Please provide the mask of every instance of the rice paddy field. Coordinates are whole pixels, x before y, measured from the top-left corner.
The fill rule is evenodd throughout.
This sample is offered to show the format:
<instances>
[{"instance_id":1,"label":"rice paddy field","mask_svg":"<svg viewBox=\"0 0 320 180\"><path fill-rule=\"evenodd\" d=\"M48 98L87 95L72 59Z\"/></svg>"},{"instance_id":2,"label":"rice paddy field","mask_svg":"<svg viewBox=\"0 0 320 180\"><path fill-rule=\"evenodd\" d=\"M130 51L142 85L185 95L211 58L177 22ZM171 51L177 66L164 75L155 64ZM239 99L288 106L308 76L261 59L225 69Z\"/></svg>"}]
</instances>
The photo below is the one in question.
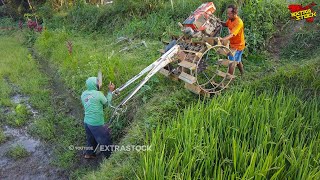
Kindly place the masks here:
<instances>
[{"instance_id":1,"label":"rice paddy field","mask_svg":"<svg viewBox=\"0 0 320 180\"><path fill-rule=\"evenodd\" d=\"M112 4L102 6L92 1L85 3L47 1L42 4L34 3L35 11L25 11L25 16L21 16L21 12L0 9L0 27L7 27L0 30L0 153L0 179L147 179L302 179L320 179L320 58L318 54L320 45L320 18L316 17L313 23L291 20L288 5L295 3L309 4L303 1L288 2L284 0L258 1L232 1L228 0L214 2L217 8L215 15L225 20L227 4L235 3L239 8L239 16L244 20L247 45L243 55L245 74L240 77L237 69L237 77L230 87L221 94L208 98L194 94L184 88L184 83L169 80L160 74L153 77L149 81L128 104L128 109L112 121L111 127L113 143L120 146L139 145L151 146L151 151L116 151L107 159L99 158L89 161L83 159L83 152L74 148L85 145L85 134L83 126L83 111L79 95L85 90L85 80L91 76L96 76L100 69L103 74L103 93L107 92L107 85L110 80L118 87L160 57L158 50L164 47L162 42L179 33L177 22L181 22L204 1L178 0L115 0ZM22 17L37 18L43 27L41 32L30 30ZM118 103L133 89L130 88L119 96L114 97L114 104ZM105 109L106 122L111 118L112 109ZM319 4L312 8L319 13ZM228 32L224 29L220 36L225 36ZM20 30L19 19L24 23ZM14 6L14 0L6 6Z\"/></svg>"}]
</instances>

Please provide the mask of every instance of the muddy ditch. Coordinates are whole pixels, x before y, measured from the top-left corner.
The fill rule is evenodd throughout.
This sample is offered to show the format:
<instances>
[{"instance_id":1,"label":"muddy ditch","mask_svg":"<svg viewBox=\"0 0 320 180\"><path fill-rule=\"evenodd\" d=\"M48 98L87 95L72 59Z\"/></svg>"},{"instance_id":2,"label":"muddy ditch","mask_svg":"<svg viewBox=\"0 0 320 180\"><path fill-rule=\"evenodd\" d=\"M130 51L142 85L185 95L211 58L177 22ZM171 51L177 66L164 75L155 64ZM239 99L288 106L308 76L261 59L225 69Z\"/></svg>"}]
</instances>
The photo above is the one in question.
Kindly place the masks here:
<instances>
[{"instance_id":1,"label":"muddy ditch","mask_svg":"<svg viewBox=\"0 0 320 180\"><path fill-rule=\"evenodd\" d=\"M25 128L18 129L5 126L3 129L5 135L7 136L8 140L0 146L0 179L67 179L66 173L62 170L50 164L53 158L54 158L52 153L48 146L43 143L39 140L32 137L27 133L27 129ZM21 146L28 152L29 156L16 160L8 157L7 152L12 148L17 146Z\"/></svg>"},{"instance_id":2,"label":"muddy ditch","mask_svg":"<svg viewBox=\"0 0 320 180\"><path fill-rule=\"evenodd\" d=\"M50 145L42 142L38 139L33 137L28 134L28 130L31 124L27 122L27 125L21 128L15 127L11 127L7 125L3 125L1 128L6 139L0 146L0 179L67 179L66 172L52 165L51 163L54 157L50 149ZM11 102L15 105L19 105L23 104L31 114L31 119L35 119L39 116L39 112L35 109L34 109L28 101L29 97L22 94L18 93L18 87L12 84L13 83L8 83L12 88L15 93L11 98ZM28 153L27 157L23 157L14 159L7 154L17 146L21 147ZM1 112L4 116L8 116L15 113L15 109L7 107L2 107ZM4 118L0 120L4 123Z\"/></svg>"}]
</instances>

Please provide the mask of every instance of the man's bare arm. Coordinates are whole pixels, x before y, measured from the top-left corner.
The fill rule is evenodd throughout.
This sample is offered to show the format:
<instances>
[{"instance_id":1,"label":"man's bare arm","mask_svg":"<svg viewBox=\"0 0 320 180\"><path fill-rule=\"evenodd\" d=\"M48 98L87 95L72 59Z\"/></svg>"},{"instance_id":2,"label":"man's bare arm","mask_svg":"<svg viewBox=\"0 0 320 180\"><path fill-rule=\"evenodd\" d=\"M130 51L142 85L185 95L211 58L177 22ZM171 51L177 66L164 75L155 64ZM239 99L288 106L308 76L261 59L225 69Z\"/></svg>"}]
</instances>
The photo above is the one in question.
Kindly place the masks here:
<instances>
[{"instance_id":1,"label":"man's bare arm","mask_svg":"<svg viewBox=\"0 0 320 180\"><path fill-rule=\"evenodd\" d=\"M221 39L222 41L226 41L233 37L234 35L232 33L227 36Z\"/></svg>"}]
</instances>

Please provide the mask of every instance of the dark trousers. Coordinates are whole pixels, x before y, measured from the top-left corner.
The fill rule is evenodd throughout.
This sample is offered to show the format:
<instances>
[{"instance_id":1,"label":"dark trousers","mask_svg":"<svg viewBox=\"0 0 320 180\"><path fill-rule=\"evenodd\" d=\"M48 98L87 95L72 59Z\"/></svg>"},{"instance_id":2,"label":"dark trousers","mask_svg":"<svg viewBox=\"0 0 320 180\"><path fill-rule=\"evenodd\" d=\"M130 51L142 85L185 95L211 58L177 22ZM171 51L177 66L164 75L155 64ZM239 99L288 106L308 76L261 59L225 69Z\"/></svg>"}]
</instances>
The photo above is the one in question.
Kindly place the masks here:
<instances>
[{"instance_id":1,"label":"dark trousers","mask_svg":"<svg viewBox=\"0 0 320 180\"><path fill-rule=\"evenodd\" d=\"M89 150L86 150L86 154L91 155L95 155L96 151L103 149L102 150L104 151L100 151L107 157L109 157L111 154L111 148L107 149L106 146L112 145L112 142L110 133L108 129L107 125L97 126L92 126L85 123L85 128L87 140L87 147L94 147Z\"/></svg>"}]
</instances>

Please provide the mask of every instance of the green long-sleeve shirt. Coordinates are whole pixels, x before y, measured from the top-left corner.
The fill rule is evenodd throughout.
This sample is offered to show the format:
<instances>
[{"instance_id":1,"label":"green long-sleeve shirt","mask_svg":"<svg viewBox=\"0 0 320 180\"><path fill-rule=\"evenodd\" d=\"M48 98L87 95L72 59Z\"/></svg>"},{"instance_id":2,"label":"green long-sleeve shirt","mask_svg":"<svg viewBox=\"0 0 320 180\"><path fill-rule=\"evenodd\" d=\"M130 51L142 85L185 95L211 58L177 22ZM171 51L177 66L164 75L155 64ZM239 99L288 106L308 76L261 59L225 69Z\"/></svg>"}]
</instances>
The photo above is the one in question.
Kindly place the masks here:
<instances>
[{"instance_id":1,"label":"green long-sleeve shirt","mask_svg":"<svg viewBox=\"0 0 320 180\"><path fill-rule=\"evenodd\" d=\"M86 80L86 82L87 90L82 93L81 98L82 103L84 107L85 113L84 122L90 125L95 126L103 125L104 124L104 120L103 107L105 105L111 106L112 98L112 93L109 91L106 97L104 94L97 89L97 78L95 77L91 77Z\"/></svg>"}]
</instances>

